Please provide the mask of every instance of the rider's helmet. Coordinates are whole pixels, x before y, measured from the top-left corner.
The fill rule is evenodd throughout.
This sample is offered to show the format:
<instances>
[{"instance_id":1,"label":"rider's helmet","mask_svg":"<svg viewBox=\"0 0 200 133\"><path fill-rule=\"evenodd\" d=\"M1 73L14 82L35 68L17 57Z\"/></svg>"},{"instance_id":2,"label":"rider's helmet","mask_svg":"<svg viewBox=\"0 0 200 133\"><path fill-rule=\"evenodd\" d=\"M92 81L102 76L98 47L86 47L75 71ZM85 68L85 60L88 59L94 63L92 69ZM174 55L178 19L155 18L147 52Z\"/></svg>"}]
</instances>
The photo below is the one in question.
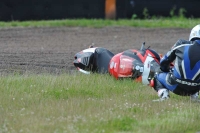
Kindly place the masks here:
<instances>
[{"instance_id":1,"label":"rider's helmet","mask_svg":"<svg viewBox=\"0 0 200 133\"><path fill-rule=\"evenodd\" d=\"M194 41L196 39L200 39L200 24L198 25L197 25L192 29L189 37L189 41Z\"/></svg>"}]
</instances>

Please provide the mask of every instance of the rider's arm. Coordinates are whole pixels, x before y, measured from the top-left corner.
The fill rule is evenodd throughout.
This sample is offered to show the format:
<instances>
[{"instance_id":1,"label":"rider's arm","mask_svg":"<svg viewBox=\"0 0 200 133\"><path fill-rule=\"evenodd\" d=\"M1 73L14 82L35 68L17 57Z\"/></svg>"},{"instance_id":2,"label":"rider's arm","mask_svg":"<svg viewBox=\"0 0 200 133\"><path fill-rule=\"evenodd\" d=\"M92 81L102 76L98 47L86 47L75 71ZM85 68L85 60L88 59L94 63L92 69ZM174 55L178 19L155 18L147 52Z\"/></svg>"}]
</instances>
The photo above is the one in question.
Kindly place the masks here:
<instances>
[{"instance_id":1,"label":"rider's arm","mask_svg":"<svg viewBox=\"0 0 200 133\"><path fill-rule=\"evenodd\" d=\"M167 52L168 53L164 55L160 62L160 69L165 72L169 72L170 68L170 64L175 60L176 56L176 54L175 53L177 48L181 45L185 43L185 40L178 40L171 49L171 50Z\"/></svg>"}]
</instances>

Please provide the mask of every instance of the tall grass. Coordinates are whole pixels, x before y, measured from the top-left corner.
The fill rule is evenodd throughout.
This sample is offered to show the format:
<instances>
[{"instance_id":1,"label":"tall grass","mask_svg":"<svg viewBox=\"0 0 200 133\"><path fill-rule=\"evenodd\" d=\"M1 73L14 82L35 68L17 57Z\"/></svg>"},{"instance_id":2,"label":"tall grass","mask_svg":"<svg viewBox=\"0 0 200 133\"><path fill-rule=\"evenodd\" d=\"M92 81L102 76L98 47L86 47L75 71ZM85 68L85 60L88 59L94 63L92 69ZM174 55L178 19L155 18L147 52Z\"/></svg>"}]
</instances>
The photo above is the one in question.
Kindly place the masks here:
<instances>
[{"instance_id":1,"label":"tall grass","mask_svg":"<svg viewBox=\"0 0 200 133\"><path fill-rule=\"evenodd\" d=\"M200 19L191 19L183 17L161 18L163 17L160 18L144 19L145 20L137 19L124 19L114 20L94 19L69 19L59 20L33 21L21 21L23 22L18 21L4 22L0 22L0 27L4 28L15 27L60 27L64 26L69 27L78 27L76 26L83 27L93 27L97 28L109 26L123 26L140 27L144 27L153 28L157 27L170 28L191 28L200 23Z\"/></svg>"},{"instance_id":2,"label":"tall grass","mask_svg":"<svg viewBox=\"0 0 200 133\"><path fill-rule=\"evenodd\" d=\"M189 97L182 97L171 94L170 100L162 102L152 102L153 99L157 99L157 95L155 91L149 87L132 81L128 79L119 81L114 79L108 75L99 75L95 74L89 75L84 75L77 73L73 75L66 74L60 75L50 75L46 74L36 75L31 74L3 76L0 77L0 133L8 132L43 133L59 132L58 133L110 133L122 132L147 133L178 133L182 132L193 133L200 131L199 121L200 119L200 104L191 102Z\"/></svg>"}]
</instances>

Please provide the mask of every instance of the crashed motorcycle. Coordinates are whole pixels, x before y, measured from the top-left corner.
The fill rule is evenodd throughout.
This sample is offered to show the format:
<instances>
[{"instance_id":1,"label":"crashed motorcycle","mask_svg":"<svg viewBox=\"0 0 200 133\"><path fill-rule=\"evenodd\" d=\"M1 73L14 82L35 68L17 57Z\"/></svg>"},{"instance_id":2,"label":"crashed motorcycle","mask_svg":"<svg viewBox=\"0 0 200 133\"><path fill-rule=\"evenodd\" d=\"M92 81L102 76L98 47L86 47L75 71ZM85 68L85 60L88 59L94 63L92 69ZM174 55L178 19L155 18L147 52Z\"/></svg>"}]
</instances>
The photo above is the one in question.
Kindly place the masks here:
<instances>
[{"instance_id":1,"label":"crashed motorcycle","mask_svg":"<svg viewBox=\"0 0 200 133\"><path fill-rule=\"evenodd\" d=\"M80 52L79 52L75 55L74 66L81 72L86 74L90 74L90 72L105 73L109 73L109 74L117 79L130 78L136 81L141 82L146 85L149 85L150 81L154 76L157 71L159 71L160 67L160 55L149 47L145 49L145 43L143 43L140 49L129 49L115 55L107 49L99 47L91 47Z\"/></svg>"}]
</instances>

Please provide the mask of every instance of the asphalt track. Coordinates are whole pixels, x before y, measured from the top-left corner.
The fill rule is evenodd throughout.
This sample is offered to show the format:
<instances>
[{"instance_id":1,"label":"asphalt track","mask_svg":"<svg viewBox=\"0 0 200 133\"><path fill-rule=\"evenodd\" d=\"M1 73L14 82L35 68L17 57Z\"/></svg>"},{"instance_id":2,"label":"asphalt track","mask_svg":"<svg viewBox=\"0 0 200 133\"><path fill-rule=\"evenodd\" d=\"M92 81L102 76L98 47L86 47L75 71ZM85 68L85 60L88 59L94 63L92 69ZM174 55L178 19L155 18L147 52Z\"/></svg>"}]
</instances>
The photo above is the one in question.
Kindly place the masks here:
<instances>
[{"instance_id":1,"label":"asphalt track","mask_svg":"<svg viewBox=\"0 0 200 133\"><path fill-rule=\"evenodd\" d=\"M64 73L70 73L76 70L72 63L73 62L75 53L87 48L88 46L93 44L97 47L102 47L106 48L115 54L131 48L138 49L141 45L145 41L147 47L149 46L156 51L163 54L167 52L173 45L178 39L188 39L190 31L190 29L171 28L144 28L122 27L89 28L77 27L52 27L50 28L44 27L40 28L0 28L0 74L17 73L57 73L55 74Z\"/></svg>"}]
</instances>

